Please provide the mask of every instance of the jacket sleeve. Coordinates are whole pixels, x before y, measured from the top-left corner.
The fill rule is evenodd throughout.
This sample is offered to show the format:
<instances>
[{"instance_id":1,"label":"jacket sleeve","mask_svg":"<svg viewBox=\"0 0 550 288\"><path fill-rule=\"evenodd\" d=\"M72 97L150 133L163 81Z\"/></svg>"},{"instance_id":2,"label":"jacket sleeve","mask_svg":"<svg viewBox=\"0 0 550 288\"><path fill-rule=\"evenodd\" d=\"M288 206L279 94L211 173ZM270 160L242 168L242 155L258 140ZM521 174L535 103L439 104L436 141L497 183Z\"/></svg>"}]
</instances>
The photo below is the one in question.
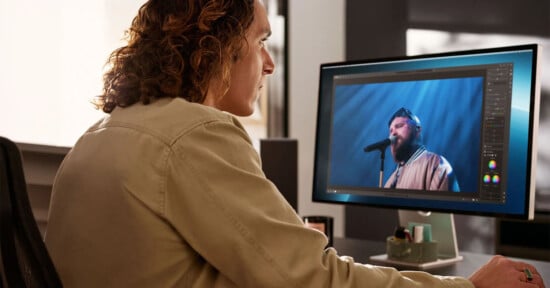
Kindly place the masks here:
<instances>
[{"instance_id":1,"label":"jacket sleeve","mask_svg":"<svg viewBox=\"0 0 550 288\"><path fill-rule=\"evenodd\" d=\"M227 122L215 121L198 126L174 143L167 165L169 173L166 180L165 217L188 244L216 270L225 283L232 282L238 287L315 287L401 287L474 287L466 279L455 277L438 277L422 272L400 272L392 268L379 267L355 263L352 258L338 256L334 249L324 249L328 239L320 232L304 227L301 219L262 172L260 160L247 135L238 122L228 118Z\"/></svg>"}]
</instances>

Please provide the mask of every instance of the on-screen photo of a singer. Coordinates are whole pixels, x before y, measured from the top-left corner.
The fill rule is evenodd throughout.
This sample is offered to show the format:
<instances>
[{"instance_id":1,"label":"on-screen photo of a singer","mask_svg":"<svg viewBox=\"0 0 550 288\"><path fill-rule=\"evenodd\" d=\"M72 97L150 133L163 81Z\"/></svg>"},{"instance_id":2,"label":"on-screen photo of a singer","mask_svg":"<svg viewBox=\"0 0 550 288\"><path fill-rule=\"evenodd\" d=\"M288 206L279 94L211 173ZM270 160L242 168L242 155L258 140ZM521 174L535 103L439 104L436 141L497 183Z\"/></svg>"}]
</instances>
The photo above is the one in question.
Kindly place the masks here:
<instances>
[{"instance_id":1,"label":"on-screen photo of a singer","mask_svg":"<svg viewBox=\"0 0 550 288\"><path fill-rule=\"evenodd\" d=\"M456 192L460 191L459 184L452 167L445 157L436 153L429 151L422 141L422 126L419 117L406 108L402 107L395 112L390 118L388 122L389 135L388 139L375 143L365 147L365 152L369 152L377 149L384 149L389 146L394 161L396 166L394 171L386 181L384 185L385 188L451 191Z\"/></svg>"}]
</instances>

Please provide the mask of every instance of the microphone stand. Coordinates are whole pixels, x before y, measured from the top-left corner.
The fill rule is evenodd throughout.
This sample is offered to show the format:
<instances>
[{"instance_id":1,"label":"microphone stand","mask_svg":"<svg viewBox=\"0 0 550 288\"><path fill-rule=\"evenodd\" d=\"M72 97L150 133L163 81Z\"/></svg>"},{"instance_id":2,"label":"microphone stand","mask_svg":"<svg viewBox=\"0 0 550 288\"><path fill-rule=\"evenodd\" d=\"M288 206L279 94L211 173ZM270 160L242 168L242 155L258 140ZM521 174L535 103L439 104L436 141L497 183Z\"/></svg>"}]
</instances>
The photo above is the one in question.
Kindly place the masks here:
<instances>
[{"instance_id":1,"label":"microphone stand","mask_svg":"<svg viewBox=\"0 0 550 288\"><path fill-rule=\"evenodd\" d=\"M395 140L395 136L391 136L389 139L367 146L363 149L365 152L369 152L375 150L375 149L380 150L380 163L379 182L379 188L382 188L383 186L384 164L385 155L385 151L388 145L389 145Z\"/></svg>"},{"instance_id":2,"label":"microphone stand","mask_svg":"<svg viewBox=\"0 0 550 288\"><path fill-rule=\"evenodd\" d=\"M384 172L384 165L385 153L386 147L378 149L380 150L380 164L379 181L379 188L382 188L382 184Z\"/></svg>"}]
</instances>

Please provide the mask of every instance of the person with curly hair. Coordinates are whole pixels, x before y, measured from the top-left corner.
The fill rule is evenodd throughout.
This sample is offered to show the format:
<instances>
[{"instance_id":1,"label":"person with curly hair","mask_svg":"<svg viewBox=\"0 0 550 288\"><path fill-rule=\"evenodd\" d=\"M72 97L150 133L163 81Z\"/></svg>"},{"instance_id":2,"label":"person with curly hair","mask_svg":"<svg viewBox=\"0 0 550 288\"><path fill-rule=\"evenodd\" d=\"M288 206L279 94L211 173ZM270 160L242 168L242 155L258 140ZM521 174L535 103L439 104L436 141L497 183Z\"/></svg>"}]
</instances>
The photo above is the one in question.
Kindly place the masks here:
<instances>
[{"instance_id":1,"label":"person with curly hair","mask_svg":"<svg viewBox=\"0 0 550 288\"><path fill-rule=\"evenodd\" d=\"M302 287L474 287L508 287L503 283L520 274L498 273L527 268L534 273L530 283L543 283L533 266L500 258L483 268L469 280L458 277L441 277L422 272L400 272L393 268L358 264L348 257L339 256L334 248L325 249L328 240L323 233L306 227L299 216L262 172L260 158L245 130L234 115L246 116L252 113L265 76L273 73L275 67L264 43L271 32L266 10L260 0L149 0L140 9L128 31L128 43L110 55L102 93L94 104L108 114L82 135L63 161L54 181L45 241L65 287Z\"/></svg>"}]
</instances>

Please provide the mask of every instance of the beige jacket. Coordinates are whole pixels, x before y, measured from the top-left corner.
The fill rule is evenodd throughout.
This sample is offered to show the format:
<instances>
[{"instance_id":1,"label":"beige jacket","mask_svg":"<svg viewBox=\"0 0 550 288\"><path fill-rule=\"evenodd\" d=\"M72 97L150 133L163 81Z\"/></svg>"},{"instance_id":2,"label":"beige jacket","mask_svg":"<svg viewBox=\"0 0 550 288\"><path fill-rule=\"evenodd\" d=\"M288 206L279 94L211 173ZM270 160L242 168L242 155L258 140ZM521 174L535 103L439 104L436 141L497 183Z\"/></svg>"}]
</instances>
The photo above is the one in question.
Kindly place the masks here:
<instances>
[{"instance_id":1,"label":"beige jacket","mask_svg":"<svg viewBox=\"0 0 550 288\"><path fill-rule=\"evenodd\" d=\"M397 166L395 171L390 176L386 182L385 187L390 188L395 181L395 188L400 189L406 189L442 191L452 191L458 187L458 184L454 185L454 176L453 168L444 157L428 151L423 147L418 149L404 165Z\"/></svg>"},{"instance_id":2,"label":"beige jacket","mask_svg":"<svg viewBox=\"0 0 550 288\"><path fill-rule=\"evenodd\" d=\"M246 132L234 117L203 105L189 103L181 99L163 99L148 105L136 105L123 109L118 108L110 115L90 128L79 140L62 164L55 181L45 242L66 287L251 287L255 288L284 287L316 288L325 287L473 287L466 279L436 277L420 272L399 272L393 269L354 263L352 259L338 256L333 249L324 250L327 241L322 233L304 227L301 219L262 172L260 160Z\"/></svg>"}]
</instances>

